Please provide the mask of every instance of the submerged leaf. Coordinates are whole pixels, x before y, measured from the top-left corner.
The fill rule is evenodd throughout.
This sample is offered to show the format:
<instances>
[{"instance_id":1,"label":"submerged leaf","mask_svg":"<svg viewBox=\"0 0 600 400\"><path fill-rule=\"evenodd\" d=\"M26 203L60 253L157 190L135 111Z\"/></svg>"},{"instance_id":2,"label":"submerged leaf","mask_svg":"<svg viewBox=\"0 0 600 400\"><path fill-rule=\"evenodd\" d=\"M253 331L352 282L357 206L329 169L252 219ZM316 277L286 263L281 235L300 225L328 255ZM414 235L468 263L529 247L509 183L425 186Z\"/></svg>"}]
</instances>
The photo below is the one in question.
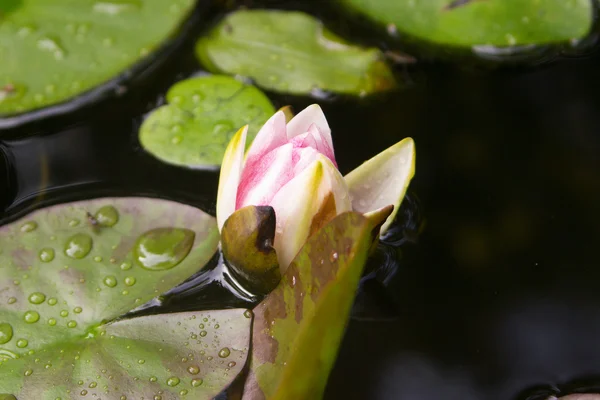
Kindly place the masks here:
<instances>
[{"instance_id":1,"label":"submerged leaf","mask_svg":"<svg viewBox=\"0 0 600 400\"><path fill-rule=\"evenodd\" d=\"M241 10L228 15L212 33L200 39L196 48L197 54L206 67L213 70L252 78L259 86L282 93L301 94L317 93L323 91L360 95L386 90L396 86L391 72L384 62L380 51L374 48L364 49L344 43L341 39L325 29L320 21L304 13L269 10Z\"/></svg>"},{"instance_id":2,"label":"submerged leaf","mask_svg":"<svg viewBox=\"0 0 600 400\"><path fill-rule=\"evenodd\" d=\"M273 247L276 225L275 211L269 206L246 206L233 213L226 221L221 232L221 243L223 254L233 272L244 280L245 285L254 293L266 294L273 290L281 279L281 275L276 253Z\"/></svg>"},{"instance_id":3,"label":"submerged leaf","mask_svg":"<svg viewBox=\"0 0 600 400\"><path fill-rule=\"evenodd\" d=\"M504 46L557 43L585 37L590 31L593 19L593 6L591 0L543 0L533 1L511 0L340 0L343 4L364 14L373 20L387 26L388 31L406 33L418 38L439 44L468 47L481 45Z\"/></svg>"},{"instance_id":4,"label":"submerged leaf","mask_svg":"<svg viewBox=\"0 0 600 400\"><path fill-rule=\"evenodd\" d=\"M248 143L250 143L260 128L275 111L269 99L258 89L226 76L204 76L179 82L170 89L167 95L168 104L157 109L145 120L140 129L139 139L143 147L154 156L167 163L190 167L216 167L221 164L225 150L230 140L240 126L249 125Z\"/></svg>"},{"instance_id":5,"label":"submerged leaf","mask_svg":"<svg viewBox=\"0 0 600 400\"><path fill-rule=\"evenodd\" d=\"M117 318L180 283L203 267L216 251L219 236L214 218L193 207L165 200L138 198L107 198L57 205L33 212L21 219L0 228L0 328L1 332L0 360L19 356L85 335L90 328ZM144 259L139 255L139 245L151 235L156 240L156 229L185 233L171 236L162 243L163 236L149 248L155 260L171 260L168 264L161 264L161 268L143 268ZM97 216L103 212L119 219L111 226L105 226ZM6 326L11 326L12 334L7 334ZM172 258L174 252L179 256Z\"/></svg>"},{"instance_id":6,"label":"submerged leaf","mask_svg":"<svg viewBox=\"0 0 600 400\"><path fill-rule=\"evenodd\" d=\"M229 385L241 371L245 364L250 344L251 313L242 309L157 315L136 318L89 329L85 334L67 343L59 342L5 364L0 373L0 393L10 393L21 399L65 399L82 396L93 398L126 399L177 399L186 396L191 399L211 399Z\"/></svg>"},{"instance_id":7,"label":"submerged leaf","mask_svg":"<svg viewBox=\"0 0 600 400\"><path fill-rule=\"evenodd\" d=\"M252 341L253 347L250 362L250 371L244 391L244 399L277 399L300 400L321 398L342 337L354 296L371 244L371 231L373 226L368 219L357 213L349 212L340 215L311 237L287 270L278 287L261 303L254 310L255 318Z\"/></svg>"},{"instance_id":8,"label":"submerged leaf","mask_svg":"<svg viewBox=\"0 0 600 400\"><path fill-rule=\"evenodd\" d=\"M0 1L0 94L0 115L11 115L63 102L95 87L122 73L151 52L175 32L182 21L189 15L195 4L195 0L80 0L20 0L16 1Z\"/></svg>"}]
</instances>

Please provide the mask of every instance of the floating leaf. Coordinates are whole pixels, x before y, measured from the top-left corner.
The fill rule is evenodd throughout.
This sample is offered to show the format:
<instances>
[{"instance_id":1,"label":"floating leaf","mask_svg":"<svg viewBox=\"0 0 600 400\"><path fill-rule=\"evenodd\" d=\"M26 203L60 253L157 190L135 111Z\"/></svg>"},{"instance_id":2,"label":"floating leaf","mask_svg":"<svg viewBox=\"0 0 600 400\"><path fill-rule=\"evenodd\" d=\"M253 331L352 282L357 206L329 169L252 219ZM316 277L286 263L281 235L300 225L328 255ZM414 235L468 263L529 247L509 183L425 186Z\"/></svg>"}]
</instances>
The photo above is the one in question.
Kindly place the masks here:
<instances>
[{"instance_id":1,"label":"floating leaf","mask_svg":"<svg viewBox=\"0 0 600 400\"><path fill-rule=\"evenodd\" d=\"M167 38L175 33L182 20L189 15L195 4L194 0L34 0L0 1L0 115L9 115L32 110L66 101L107 81L123 72L145 57Z\"/></svg>"},{"instance_id":2,"label":"floating leaf","mask_svg":"<svg viewBox=\"0 0 600 400\"><path fill-rule=\"evenodd\" d=\"M146 119L140 129L139 139L143 147L156 157L167 163L191 167L215 167L221 164L225 150L231 138L241 126L249 124L249 144L261 127L275 111L269 99L258 89L226 76L205 76L179 82L170 89L167 95L168 104L157 109Z\"/></svg>"},{"instance_id":3,"label":"floating leaf","mask_svg":"<svg viewBox=\"0 0 600 400\"><path fill-rule=\"evenodd\" d=\"M385 90L396 85L391 72L385 63L381 61L381 52L375 48L365 49L350 45L324 28L321 22L304 13L267 10L241 10L228 15L208 36L201 38L197 44L196 51L203 64L213 70L252 78L259 86L278 92L297 94L307 94L323 91L360 95Z\"/></svg>"},{"instance_id":4,"label":"floating leaf","mask_svg":"<svg viewBox=\"0 0 600 400\"><path fill-rule=\"evenodd\" d=\"M445 45L470 47L479 45L506 46L555 43L584 38L590 31L592 24L593 9L591 0L543 0L533 1L511 0L430 0L426 1L412 0L339 0L344 4L366 15L375 21L387 26L389 30L408 34L424 40Z\"/></svg>"},{"instance_id":5,"label":"floating leaf","mask_svg":"<svg viewBox=\"0 0 600 400\"><path fill-rule=\"evenodd\" d=\"M371 241L372 224L359 213L349 212L340 215L311 237L287 270L279 285L254 311L255 316L249 374L244 391L244 399L281 399L296 400L321 398L342 337L354 296L367 256Z\"/></svg>"},{"instance_id":6,"label":"floating leaf","mask_svg":"<svg viewBox=\"0 0 600 400\"><path fill-rule=\"evenodd\" d=\"M3 365L0 374L0 393L12 393L19 399L48 399L82 397L116 399L175 399L187 397L191 399L211 399L231 383L244 367L250 343L251 312L239 309L157 315L130 319L98 327L88 327L86 334L67 342L58 342L37 350L33 355L24 356Z\"/></svg>"},{"instance_id":7,"label":"floating leaf","mask_svg":"<svg viewBox=\"0 0 600 400\"><path fill-rule=\"evenodd\" d=\"M31 350L36 350L86 335L90 328L118 317L177 285L202 268L214 254L219 238L214 218L193 207L165 200L138 198L107 198L58 205L36 211L17 221L0 228L0 326L2 341L6 341L6 326L12 327L12 339L0 345L0 354L22 356ZM171 260L170 265L155 269L144 267L146 261L139 256L140 243L158 229L173 233L161 245L160 240L145 248L145 256L160 260ZM107 215L117 216L118 220L111 226L102 225Z\"/></svg>"}]
</instances>

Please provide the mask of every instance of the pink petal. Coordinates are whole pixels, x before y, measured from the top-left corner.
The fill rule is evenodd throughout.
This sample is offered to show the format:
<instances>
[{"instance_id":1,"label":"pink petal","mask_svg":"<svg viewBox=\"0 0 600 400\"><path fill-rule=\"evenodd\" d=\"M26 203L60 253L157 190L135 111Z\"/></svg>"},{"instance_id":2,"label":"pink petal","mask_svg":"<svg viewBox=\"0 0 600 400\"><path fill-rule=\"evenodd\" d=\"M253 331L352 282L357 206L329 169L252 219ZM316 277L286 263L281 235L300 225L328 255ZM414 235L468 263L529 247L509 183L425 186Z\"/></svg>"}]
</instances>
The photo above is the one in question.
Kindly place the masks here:
<instances>
[{"instance_id":1,"label":"pink petal","mask_svg":"<svg viewBox=\"0 0 600 400\"><path fill-rule=\"evenodd\" d=\"M319 129L323 138L327 143L330 149L334 149L331 134L331 130L327 122L325 115L319 105L313 104L302 111L293 118L287 125L287 135L288 139L291 139L306 132L308 132L310 125L315 124Z\"/></svg>"},{"instance_id":2,"label":"pink petal","mask_svg":"<svg viewBox=\"0 0 600 400\"><path fill-rule=\"evenodd\" d=\"M327 157L334 165L337 169L337 165L333 149L329 144L326 137L322 134L320 130L316 124L311 124L308 129L308 133L314 138L315 144L315 148L321 153Z\"/></svg>"},{"instance_id":3,"label":"pink petal","mask_svg":"<svg viewBox=\"0 0 600 400\"><path fill-rule=\"evenodd\" d=\"M278 111L265 123L256 136L249 149L246 156L246 166L255 163L259 158L278 147L288 143L286 132L286 118L284 112Z\"/></svg>"},{"instance_id":4,"label":"pink petal","mask_svg":"<svg viewBox=\"0 0 600 400\"><path fill-rule=\"evenodd\" d=\"M247 163L243 170L237 194L236 209L249 205L268 205L273 197L281 187L293 178L294 174L294 163L292 155L294 149L292 144L288 143L275 149L264 155L251 164Z\"/></svg>"}]
</instances>

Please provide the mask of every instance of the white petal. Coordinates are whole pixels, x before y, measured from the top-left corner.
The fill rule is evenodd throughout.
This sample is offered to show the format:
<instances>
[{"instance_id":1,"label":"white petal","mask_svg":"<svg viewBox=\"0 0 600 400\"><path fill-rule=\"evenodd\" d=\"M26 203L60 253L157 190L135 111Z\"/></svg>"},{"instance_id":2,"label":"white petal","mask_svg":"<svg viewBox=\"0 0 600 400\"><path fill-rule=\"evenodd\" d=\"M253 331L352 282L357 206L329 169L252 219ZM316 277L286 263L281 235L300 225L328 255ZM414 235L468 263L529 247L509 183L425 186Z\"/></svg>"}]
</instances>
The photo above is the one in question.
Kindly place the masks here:
<instances>
[{"instance_id":1,"label":"white petal","mask_svg":"<svg viewBox=\"0 0 600 400\"><path fill-rule=\"evenodd\" d=\"M351 206L345 181L339 172L326 157L320 155L312 164L284 186L272 200L271 205L275 210L277 227L274 245L282 272L284 272L313 231L329 221L322 219L326 217L330 219L343 212L351 210Z\"/></svg>"},{"instance_id":2,"label":"white petal","mask_svg":"<svg viewBox=\"0 0 600 400\"><path fill-rule=\"evenodd\" d=\"M407 189L415 171L415 149L414 142L411 138L407 138L375 156L345 176L352 200L353 210L363 213L367 213L389 205L394 205L394 210L380 229L382 234L386 231L398 211Z\"/></svg>"},{"instance_id":3,"label":"white petal","mask_svg":"<svg viewBox=\"0 0 600 400\"><path fill-rule=\"evenodd\" d=\"M321 134L326 141L328 145L332 150L334 149L331 135L331 131L326 118L321 108L318 104L314 104L307 107L293 118L287 125L287 136L290 140L294 137L302 134L308 131L310 126L314 124L317 126Z\"/></svg>"},{"instance_id":4,"label":"white petal","mask_svg":"<svg viewBox=\"0 0 600 400\"><path fill-rule=\"evenodd\" d=\"M242 172L245 148L248 126L244 126L233 136L226 149L221 167L217 197L216 214L218 227L220 231L228 217L235 211L237 192Z\"/></svg>"}]
</instances>

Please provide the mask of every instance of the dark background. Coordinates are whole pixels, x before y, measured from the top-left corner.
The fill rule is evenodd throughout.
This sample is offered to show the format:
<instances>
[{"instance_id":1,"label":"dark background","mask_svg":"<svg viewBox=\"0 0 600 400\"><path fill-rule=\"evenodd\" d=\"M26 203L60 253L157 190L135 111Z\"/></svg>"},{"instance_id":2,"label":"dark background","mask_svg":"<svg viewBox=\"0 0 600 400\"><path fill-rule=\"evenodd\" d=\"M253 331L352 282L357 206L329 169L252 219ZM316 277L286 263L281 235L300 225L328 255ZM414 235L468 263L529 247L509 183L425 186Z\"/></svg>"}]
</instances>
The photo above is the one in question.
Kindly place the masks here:
<instances>
[{"instance_id":1,"label":"dark background","mask_svg":"<svg viewBox=\"0 0 600 400\"><path fill-rule=\"evenodd\" d=\"M412 211L422 215L423 229L416 243L403 244L395 275L386 281L386 293L361 292L369 306L352 318L326 391L326 399L475 400L545 398L546 394L593 390L600 376L600 270L597 252L600 228L600 57L593 52L582 57L560 58L536 67L491 67L462 57L451 61L430 58L412 66L396 66L398 76L407 86L394 93L363 100L336 98L320 102L333 130L338 162L343 174L406 136L415 138L417 149L417 173L411 187ZM158 105L169 85L200 69L192 53L195 37L221 16L222 9L202 7L180 37L124 86L127 90L119 97L108 94L69 114L2 130L0 146L7 159L7 169L0 164L0 211L5 222L32 208L73 199L109 195L144 195L170 198L214 212L218 171L191 171L162 164L140 149L135 133L144 114ZM362 25L312 1L285 3L284 8L302 8L324 19L331 28L371 45L390 46ZM269 94L276 106L291 104L298 111L315 100ZM281 2L246 2L251 6L282 6Z\"/></svg>"}]
</instances>

